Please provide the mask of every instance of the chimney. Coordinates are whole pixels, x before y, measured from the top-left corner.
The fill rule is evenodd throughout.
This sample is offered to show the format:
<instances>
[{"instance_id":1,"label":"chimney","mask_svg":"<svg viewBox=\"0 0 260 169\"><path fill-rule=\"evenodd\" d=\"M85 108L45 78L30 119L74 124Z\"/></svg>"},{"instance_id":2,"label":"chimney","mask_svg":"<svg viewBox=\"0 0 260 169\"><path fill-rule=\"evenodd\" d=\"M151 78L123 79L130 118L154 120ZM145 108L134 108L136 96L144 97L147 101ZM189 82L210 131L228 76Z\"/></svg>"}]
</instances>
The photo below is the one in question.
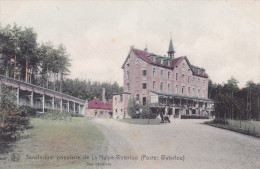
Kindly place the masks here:
<instances>
[{"instance_id":1,"label":"chimney","mask_svg":"<svg viewBox=\"0 0 260 169\"><path fill-rule=\"evenodd\" d=\"M134 45L132 45L131 47L130 45L130 50L134 48Z\"/></svg>"},{"instance_id":2,"label":"chimney","mask_svg":"<svg viewBox=\"0 0 260 169\"><path fill-rule=\"evenodd\" d=\"M147 44L146 46L147 47L143 50L147 52L148 51Z\"/></svg>"},{"instance_id":3,"label":"chimney","mask_svg":"<svg viewBox=\"0 0 260 169\"><path fill-rule=\"evenodd\" d=\"M105 92L105 88L102 88L102 102L105 103L106 103Z\"/></svg>"}]
</instances>

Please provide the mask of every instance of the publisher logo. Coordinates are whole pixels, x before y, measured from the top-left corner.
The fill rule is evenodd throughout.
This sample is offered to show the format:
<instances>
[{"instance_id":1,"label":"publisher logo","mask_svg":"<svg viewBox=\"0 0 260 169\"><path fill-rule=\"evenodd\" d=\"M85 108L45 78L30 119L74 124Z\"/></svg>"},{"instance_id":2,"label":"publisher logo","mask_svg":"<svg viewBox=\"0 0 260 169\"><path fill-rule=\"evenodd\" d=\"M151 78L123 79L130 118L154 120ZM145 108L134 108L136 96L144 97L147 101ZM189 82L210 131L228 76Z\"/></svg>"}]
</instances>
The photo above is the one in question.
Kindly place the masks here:
<instances>
[{"instance_id":1,"label":"publisher logo","mask_svg":"<svg viewBox=\"0 0 260 169\"><path fill-rule=\"evenodd\" d=\"M18 162L20 159L20 155L17 153L13 153L11 156L11 161L16 162Z\"/></svg>"}]
</instances>

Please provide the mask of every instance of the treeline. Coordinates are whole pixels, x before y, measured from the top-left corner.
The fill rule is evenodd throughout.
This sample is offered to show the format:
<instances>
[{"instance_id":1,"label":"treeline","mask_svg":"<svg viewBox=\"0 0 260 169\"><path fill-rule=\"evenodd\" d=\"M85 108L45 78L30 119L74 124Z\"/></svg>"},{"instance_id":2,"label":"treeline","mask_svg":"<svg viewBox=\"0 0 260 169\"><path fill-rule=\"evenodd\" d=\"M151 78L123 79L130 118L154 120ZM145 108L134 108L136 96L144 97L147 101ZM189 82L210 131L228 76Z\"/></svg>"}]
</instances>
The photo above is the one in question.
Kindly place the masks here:
<instances>
[{"instance_id":1,"label":"treeline","mask_svg":"<svg viewBox=\"0 0 260 169\"><path fill-rule=\"evenodd\" d=\"M251 81L247 82L245 87L242 88L242 89L238 87L238 81L233 77L232 77L226 82L228 83L220 84L212 83L212 81L209 81L209 89L208 87L209 96L214 102L215 113L215 117L218 119L223 119L246 120L260 120L260 84L257 84Z\"/></svg>"},{"instance_id":2,"label":"treeline","mask_svg":"<svg viewBox=\"0 0 260 169\"><path fill-rule=\"evenodd\" d=\"M119 86L117 82L112 83L108 82L100 82L96 81L92 82L91 80L85 80L73 79L75 80L70 79L66 79L63 83L63 92L69 95L80 98L84 100L89 100L95 97L99 98L100 100L102 97L102 88L105 88L105 96L107 100L112 98L112 95L123 91L123 88Z\"/></svg>"},{"instance_id":3,"label":"treeline","mask_svg":"<svg viewBox=\"0 0 260 169\"><path fill-rule=\"evenodd\" d=\"M7 76L30 83L38 85L43 87L50 88L57 91L61 91L62 85L63 76L68 74L70 65L69 55L67 52L65 47L61 44L55 48L51 42L41 43L42 44L37 43L37 33L31 28L25 28L23 29L15 24L12 26L8 25L4 27L0 27L0 58L1 62L0 67L0 73Z\"/></svg>"}]
</instances>

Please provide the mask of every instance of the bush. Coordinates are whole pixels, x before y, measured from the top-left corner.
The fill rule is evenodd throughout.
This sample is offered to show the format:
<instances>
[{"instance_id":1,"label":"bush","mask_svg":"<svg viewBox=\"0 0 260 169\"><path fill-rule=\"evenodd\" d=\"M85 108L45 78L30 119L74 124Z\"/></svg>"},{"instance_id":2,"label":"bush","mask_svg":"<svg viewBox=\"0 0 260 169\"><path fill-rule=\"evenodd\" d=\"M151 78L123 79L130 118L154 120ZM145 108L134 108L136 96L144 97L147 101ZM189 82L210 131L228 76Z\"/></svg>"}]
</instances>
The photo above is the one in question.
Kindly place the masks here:
<instances>
[{"instance_id":1,"label":"bush","mask_svg":"<svg viewBox=\"0 0 260 169\"><path fill-rule=\"evenodd\" d=\"M28 112L26 113L30 116L34 116L32 117L36 116L37 113L35 112L37 112L36 109L28 106L23 106L25 105L19 107L23 110L22 111Z\"/></svg>"},{"instance_id":2,"label":"bush","mask_svg":"<svg viewBox=\"0 0 260 169\"><path fill-rule=\"evenodd\" d=\"M223 124L226 125L230 123L226 120L221 118L217 119L215 119L214 118L213 123Z\"/></svg>"},{"instance_id":3,"label":"bush","mask_svg":"<svg viewBox=\"0 0 260 169\"><path fill-rule=\"evenodd\" d=\"M140 105L138 104L136 104L136 100L132 98L133 99L129 99L127 107L127 113L128 113L130 117L135 119L140 118L140 113L139 108L140 110Z\"/></svg>"},{"instance_id":4,"label":"bush","mask_svg":"<svg viewBox=\"0 0 260 169\"><path fill-rule=\"evenodd\" d=\"M71 120L71 117L84 117L84 115L77 113L67 112L65 111L55 110L50 109L48 110L43 114L40 116L45 119L58 120Z\"/></svg>"},{"instance_id":5,"label":"bush","mask_svg":"<svg viewBox=\"0 0 260 169\"><path fill-rule=\"evenodd\" d=\"M201 116L191 115L181 115L181 119L209 119L209 117L205 116Z\"/></svg>"},{"instance_id":6,"label":"bush","mask_svg":"<svg viewBox=\"0 0 260 169\"><path fill-rule=\"evenodd\" d=\"M16 105L16 92L9 87L2 85L0 85L0 124L1 122L0 130L0 134L5 136L12 137L16 137L20 135L29 126L29 122L28 111Z\"/></svg>"},{"instance_id":7,"label":"bush","mask_svg":"<svg viewBox=\"0 0 260 169\"><path fill-rule=\"evenodd\" d=\"M140 115L141 118L144 119L154 119L159 115L157 113L152 111L148 106L141 106L142 111Z\"/></svg>"},{"instance_id":8,"label":"bush","mask_svg":"<svg viewBox=\"0 0 260 169\"><path fill-rule=\"evenodd\" d=\"M29 125L29 118L27 112L22 110L22 109L17 106L13 104L5 104L7 105L2 105L2 117L1 122L0 133L1 133L7 136L14 137L19 136Z\"/></svg>"},{"instance_id":9,"label":"bush","mask_svg":"<svg viewBox=\"0 0 260 169\"><path fill-rule=\"evenodd\" d=\"M139 104L136 104L136 100L134 99L130 99L128 103L127 110L128 113L131 118L136 119L140 118L145 119L152 119L156 118L158 114L150 109L148 106L144 106Z\"/></svg>"}]
</instances>

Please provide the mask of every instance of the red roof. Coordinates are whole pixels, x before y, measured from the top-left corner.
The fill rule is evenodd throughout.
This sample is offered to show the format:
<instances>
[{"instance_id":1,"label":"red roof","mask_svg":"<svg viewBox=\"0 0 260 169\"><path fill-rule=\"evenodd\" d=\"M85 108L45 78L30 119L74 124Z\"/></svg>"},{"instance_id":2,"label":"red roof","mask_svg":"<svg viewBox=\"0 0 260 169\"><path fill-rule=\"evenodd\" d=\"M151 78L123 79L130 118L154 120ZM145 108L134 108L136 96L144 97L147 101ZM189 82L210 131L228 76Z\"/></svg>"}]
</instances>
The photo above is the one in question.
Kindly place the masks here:
<instances>
[{"instance_id":1,"label":"red roof","mask_svg":"<svg viewBox=\"0 0 260 169\"><path fill-rule=\"evenodd\" d=\"M179 62L185 58L187 59L187 58L183 56L181 57L175 58L171 60L170 66L167 66L169 65L165 62L164 61L161 65L161 62L158 60L157 60L154 62L152 62L148 56L148 52L141 50L137 49L133 49L134 52L144 60L149 63L165 67L173 69ZM193 71L194 75L198 76L205 77L207 78L208 76L206 73L202 74L198 74L197 72Z\"/></svg>"},{"instance_id":2,"label":"red roof","mask_svg":"<svg viewBox=\"0 0 260 169\"><path fill-rule=\"evenodd\" d=\"M105 103L104 103L98 99L96 98L91 99L93 100L88 101L88 108L91 109L107 109L112 110L112 100L109 100Z\"/></svg>"}]
</instances>

